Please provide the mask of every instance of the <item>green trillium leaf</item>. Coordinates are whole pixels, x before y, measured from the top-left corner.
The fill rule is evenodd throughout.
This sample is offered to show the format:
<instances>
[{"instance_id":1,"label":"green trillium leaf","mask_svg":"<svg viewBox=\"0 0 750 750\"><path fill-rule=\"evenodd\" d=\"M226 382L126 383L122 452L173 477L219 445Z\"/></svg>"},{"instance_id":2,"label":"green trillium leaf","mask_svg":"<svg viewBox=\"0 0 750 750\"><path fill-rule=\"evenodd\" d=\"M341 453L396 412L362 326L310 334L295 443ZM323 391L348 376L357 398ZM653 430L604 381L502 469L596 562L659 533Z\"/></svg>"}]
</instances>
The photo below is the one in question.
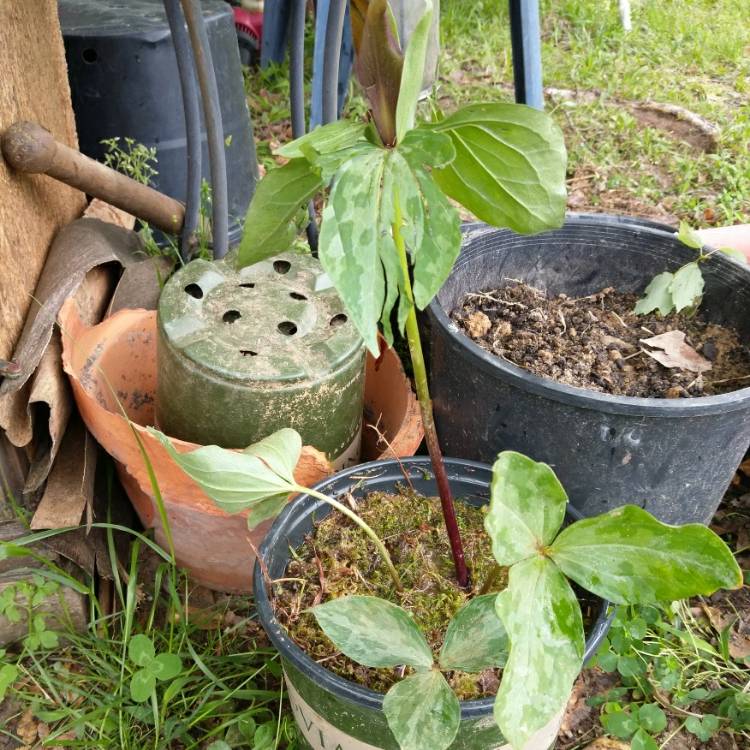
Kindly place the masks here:
<instances>
[{"instance_id":1,"label":"green trillium leaf","mask_svg":"<svg viewBox=\"0 0 750 750\"><path fill-rule=\"evenodd\" d=\"M269 436L245 448L243 453L255 456L263 461L277 475L291 484L294 484L294 471L299 460L302 448L302 442L300 434L291 428L282 428Z\"/></svg>"},{"instance_id":2,"label":"green trillium leaf","mask_svg":"<svg viewBox=\"0 0 750 750\"><path fill-rule=\"evenodd\" d=\"M408 131L414 128L417 104L423 81L426 54L433 13L433 7L432 0L424 0L425 10L413 30L410 37L404 58L396 111L396 133L398 143L402 140Z\"/></svg>"},{"instance_id":3,"label":"green trillium leaf","mask_svg":"<svg viewBox=\"0 0 750 750\"><path fill-rule=\"evenodd\" d=\"M370 153L358 156L343 164L334 181L328 204L324 210L319 245L319 256L322 266L333 282L351 318L374 357L379 355L377 324L383 311L385 291L385 280L380 256L381 234L384 214L393 210L384 199L382 183L387 153L386 149L375 149Z\"/></svg>"},{"instance_id":4,"label":"green trillium leaf","mask_svg":"<svg viewBox=\"0 0 750 750\"><path fill-rule=\"evenodd\" d=\"M130 690L131 696L134 701L139 703L147 701L155 689L156 683L156 678L148 669L142 668L135 672L132 677L130 683Z\"/></svg>"},{"instance_id":5,"label":"green trillium leaf","mask_svg":"<svg viewBox=\"0 0 750 750\"><path fill-rule=\"evenodd\" d=\"M166 681L174 679L182 670L182 663L179 655L168 653L163 653L156 656L147 669L159 680Z\"/></svg>"},{"instance_id":6,"label":"green trillium leaf","mask_svg":"<svg viewBox=\"0 0 750 750\"><path fill-rule=\"evenodd\" d=\"M550 559L536 556L511 566L508 588L496 596L497 612L507 631L511 647L494 707L495 718L503 734L515 750L522 750L534 734L556 720L568 701L573 684L581 668L584 648L584 635L581 610L572 588L565 577Z\"/></svg>"},{"instance_id":7,"label":"green trillium leaf","mask_svg":"<svg viewBox=\"0 0 750 750\"><path fill-rule=\"evenodd\" d=\"M135 664L142 667L146 666L152 662L155 656L155 651L153 643L148 636L142 634L138 634L131 637L128 647L128 655L131 661Z\"/></svg>"},{"instance_id":8,"label":"green trillium leaf","mask_svg":"<svg viewBox=\"0 0 750 750\"><path fill-rule=\"evenodd\" d=\"M452 744L457 734L460 723L460 704L455 694L439 671L435 669L411 675L392 686L385 696L383 703L383 708L389 727L401 750L444 750Z\"/></svg>"},{"instance_id":9,"label":"green trillium leaf","mask_svg":"<svg viewBox=\"0 0 750 750\"><path fill-rule=\"evenodd\" d=\"M640 315L647 314L657 309L661 315L666 315L674 308L674 302L672 298L671 286L674 279L674 274L668 272L664 272L655 276L647 286L643 297L639 299L634 309L635 314Z\"/></svg>"},{"instance_id":10,"label":"green trillium leaf","mask_svg":"<svg viewBox=\"0 0 750 750\"><path fill-rule=\"evenodd\" d=\"M433 663L432 652L425 638L409 614L402 608L385 600L372 596L350 595L316 606L311 610L321 628L340 651L350 658L365 666L372 667L394 667L400 665L407 665L422 669L430 669Z\"/></svg>"},{"instance_id":11,"label":"green trillium leaf","mask_svg":"<svg viewBox=\"0 0 750 750\"><path fill-rule=\"evenodd\" d=\"M500 453L494 465L489 510L485 519L485 528L492 542L493 554L500 565L511 565L540 552L543 547L551 543L564 520L567 496L557 477L548 465L531 459L517 452L505 451Z\"/></svg>"},{"instance_id":12,"label":"green trillium leaf","mask_svg":"<svg viewBox=\"0 0 750 750\"><path fill-rule=\"evenodd\" d=\"M408 132L404 138L398 145L396 151L402 155L413 168L420 169L426 165L432 167L444 167L452 162L456 155L456 150L450 137L444 133L422 127L418 127Z\"/></svg>"},{"instance_id":13,"label":"green trillium leaf","mask_svg":"<svg viewBox=\"0 0 750 750\"><path fill-rule=\"evenodd\" d=\"M159 439L177 465L200 486L203 491L221 508L231 514L248 509L269 498L285 498L291 493L297 491L297 487L276 473L265 462L255 455L237 452L215 446L205 446L190 452L181 454L177 452L168 437L154 428L149 428L149 432Z\"/></svg>"},{"instance_id":14,"label":"green trillium leaf","mask_svg":"<svg viewBox=\"0 0 750 750\"><path fill-rule=\"evenodd\" d=\"M366 124L354 122L343 120L337 121L317 128L275 150L275 154L290 159L305 158L310 148L319 154L324 155L345 149L364 139Z\"/></svg>"},{"instance_id":15,"label":"green trillium leaf","mask_svg":"<svg viewBox=\"0 0 750 750\"><path fill-rule=\"evenodd\" d=\"M690 227L688 223L684 221L680 221L679 228L675 237L685 245L693 249L701 250L703 246L703 242L698 233Z\"/></svg>"},{"instance_id":16,"label":"green trillium leaf","mask_svg":"<svg viewBox=\"0 0 750 750\"><path fill-rule=\"evenodd\" d=\"M670 286L670 291L674 304L675 309L678 313L681 309L696 307L700 302L704 287L704 282L702 273L697 262L693 262L685 265L676 272Z\"/></svg>"},{"instance_id":17,"label":"green trillium leaf","mask_svg":"<svg viewBox=\"0 0 750 750\"><path fill-rule=\"evenodd\" d=\"M425 224L422 244L417 251L414 263L414 280L413 287L415 304L420 309L424 309L439 291L452 269L461 247L460 217L458 213L435 184L431 176L419 168L415 173L423 197Z\"/></svg>"},{"instance_id":18,"label":"green trillium leaf","mask_svg":"<svg viewBox=\"0 0 750 750\"><path fill-rule=\"evenodd\" d=\"M283 166L272 169L258 184L246 216L243 234L238 253L237 264L239 268L252 264L288 249L297 234L296 217L299 211L323 186L321 175L305 158L293 159Z\"/></svg>"},{"instance_id":19,"label":"green trillium leaf","mask_svg":"<svg viewBox=\"0 0 750 750\"><path fill-rule=\"evenodd\" d=\"M487 668L505 666L509 647L507 634L503 625L497 614L495 606L497 594L487 594L473 598L458 611L449 624L439 659L440 668L446 670L459 670L469 672L480 672Z\"/></svg>"},{"instance_id":20,"label":"green trillium leaf","mask_svg":"<svg viewBox=\"0 0 750 750\"><path fill-rule=\"evenodd\" d=\"M434 180L446 194L463 205L480 219L492 225L507 227L521 233L531 233L561 226L564 220L566 196L565 185L566 153L562 132L550 117L543 112L523 105L496 103L470 105L431 125L432 130L450 135L457 154L448 166L433 171Z\"/></svg>"},{"instance_id":21,"label":"green trillium leaf","mask_svg":"<svg viewBox=\"0 0 750 750\"><path fill-rule=\"evenodd\" d=\"M636 506L628 505L599 516L578 521L562 531L549 549L549 554L564 573L583 587L599 596L619 604L637 604L676 600L699 595L708 595L721 588L735 589L743 584L741 571L729 548L714 532L699 523L676 527L661 523L646 511Z\"/></svg>"}]
</instances>

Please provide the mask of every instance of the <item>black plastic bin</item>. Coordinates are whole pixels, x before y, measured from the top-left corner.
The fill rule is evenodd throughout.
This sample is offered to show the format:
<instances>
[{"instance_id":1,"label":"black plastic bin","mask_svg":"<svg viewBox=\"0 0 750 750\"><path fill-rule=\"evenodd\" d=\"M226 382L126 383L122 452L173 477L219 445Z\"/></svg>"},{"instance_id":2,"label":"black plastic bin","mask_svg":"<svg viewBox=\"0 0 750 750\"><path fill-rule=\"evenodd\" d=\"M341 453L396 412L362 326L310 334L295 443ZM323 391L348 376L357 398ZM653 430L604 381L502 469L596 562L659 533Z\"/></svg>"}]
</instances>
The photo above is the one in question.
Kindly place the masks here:
<instances>
[{"instance_id":1,"label":"black plastic bin","mask_svg":"<svg viewBox=\"0 0 750 750\"><path fill-rule=\"evenodd\" d=\"M60 0L59 11L80 148L87 156L102 160L107 150L100 141L114 137L129 137L149 147L157 147L158 174L152 181L153 186L178 200L185 201L187 181L187 153L183 105L176 60L169 27L161 0ZM255 189L257 165L251 122L246 100L237 40L231 7L221 0L201 0L218 86L225 141L229 203L230 245L239 242L242 222ZM204 125L202 121L202 175L210 183L208 152Z\"/></svg>"},{"instance_id":2,"label":"black plastic bin","mask_svg":"<svg viewBox=\"0 0 750 750\"><path fill-rule=\"evenodd\" d=\"M685 399L652 399L614 396L561 384L537 376L487 352L462 333L448 315L467 293L501 287L510 279L520 279L551 294L587 295L608 287L641 293L654 274L675 269L695 258L695 252L678 241L672 233L611 216L570 216L562 229L527 237L475 223L464 228L464 247L449 279L429 307L431 382L438 433L445 454L490 462L500 450L513 449L552 465L577 508L587 515L595 515L626 503L638 504L668 523L709 522L750 442L750 387L723 395ZM750 333L750 270L718 253L702 265L706 286L701 311L712 321L735 326L745 340Z\"/></svg>"}]
</instances>

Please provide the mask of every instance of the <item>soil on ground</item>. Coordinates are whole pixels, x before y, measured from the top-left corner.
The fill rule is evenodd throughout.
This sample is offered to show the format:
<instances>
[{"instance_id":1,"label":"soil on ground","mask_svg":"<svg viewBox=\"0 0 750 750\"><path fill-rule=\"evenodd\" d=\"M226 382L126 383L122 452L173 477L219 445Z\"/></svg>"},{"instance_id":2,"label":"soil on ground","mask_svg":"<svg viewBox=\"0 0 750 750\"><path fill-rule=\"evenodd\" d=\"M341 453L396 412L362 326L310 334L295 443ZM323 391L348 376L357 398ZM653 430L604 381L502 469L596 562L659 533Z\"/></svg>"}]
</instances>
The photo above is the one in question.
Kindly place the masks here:
<instances>
[{"instance_id":1,"label":"soil on ground","mask_svg":"<svg viewBox=\"0 0 750 750\"><path fill-rule=\"evenodd\" d=\"M468 294L450 315L462 330L484 349L536 374L569 385L610 394L636 397L681 398L713 395L733 391L750 385L750 348L741 343L735 331L708 321L700 314L681 313L635 315L636 295L607 288L586 297L573 298L563 294L551 297L528 285L513 281L503 288ZM653 358L643 340L671 331L680 331L686 334L685 342L712 366L701 374L677 367L665 367Z\"/></svg>"}]
</instances>

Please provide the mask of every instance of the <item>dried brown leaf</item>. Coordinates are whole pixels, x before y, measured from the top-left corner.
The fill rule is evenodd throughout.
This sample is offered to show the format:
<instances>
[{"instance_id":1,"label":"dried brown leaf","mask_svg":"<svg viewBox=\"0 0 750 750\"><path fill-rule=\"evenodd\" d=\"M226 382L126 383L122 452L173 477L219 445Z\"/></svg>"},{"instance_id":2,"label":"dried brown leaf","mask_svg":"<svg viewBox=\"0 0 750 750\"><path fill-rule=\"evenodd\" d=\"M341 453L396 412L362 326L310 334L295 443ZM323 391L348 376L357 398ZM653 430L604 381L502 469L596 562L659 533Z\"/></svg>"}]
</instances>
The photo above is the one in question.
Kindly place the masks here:
<instances>
[{"instance_id":1,"label":"dried brown leaf","mask_svg":"<svg viewBox=\"0 0 750 750\"><path fill-rule=\"evenodd\" d=\"M697 373L707 372L713 368L711 362L702 356L685 341L685 332L674 330L639 341L647 347L644 352L664 366L670 368L677 368Z\"/></svg>"}]
</instances>

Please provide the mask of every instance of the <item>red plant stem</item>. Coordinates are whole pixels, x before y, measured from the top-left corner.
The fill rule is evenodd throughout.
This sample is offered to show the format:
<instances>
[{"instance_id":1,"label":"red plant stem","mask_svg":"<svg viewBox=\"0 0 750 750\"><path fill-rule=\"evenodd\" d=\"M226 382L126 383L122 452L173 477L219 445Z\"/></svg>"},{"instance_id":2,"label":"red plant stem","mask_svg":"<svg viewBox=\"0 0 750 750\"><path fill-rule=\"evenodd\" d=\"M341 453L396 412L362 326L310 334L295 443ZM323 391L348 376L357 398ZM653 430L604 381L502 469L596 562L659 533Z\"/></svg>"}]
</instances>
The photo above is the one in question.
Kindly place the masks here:
<instances>
[{"instance_id":1,"label":"red plant stem","mask_svg":"<svg viewBox=\"0 0 750 750\"><path fill-rule=\"evenodd\" d=\"M416 391L420 407L425 437L439 493L443 515L456 572L457 582L463 588L468 587L469 579L462 542L459 530L451 491L435 426L423 352L422 348L412 290L405 244L400 230L401 224L400 206L397 194L394 201L395 218L392 228L394 241L398 251L403 277L404 288L402 293L406 294L410 302L410 308L406 323L406 332L414 374Z\"/></svg>"}]
</instances>

